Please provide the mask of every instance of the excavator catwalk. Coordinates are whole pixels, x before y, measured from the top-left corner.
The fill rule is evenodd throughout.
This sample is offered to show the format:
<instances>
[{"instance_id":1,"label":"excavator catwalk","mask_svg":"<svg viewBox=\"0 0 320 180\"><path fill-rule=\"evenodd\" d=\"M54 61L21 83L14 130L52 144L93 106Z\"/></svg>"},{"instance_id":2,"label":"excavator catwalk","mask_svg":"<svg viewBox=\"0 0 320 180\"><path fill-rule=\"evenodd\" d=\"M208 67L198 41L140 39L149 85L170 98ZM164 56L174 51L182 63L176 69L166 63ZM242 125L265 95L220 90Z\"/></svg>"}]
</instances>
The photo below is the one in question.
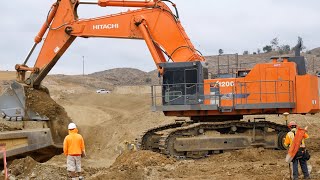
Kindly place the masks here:
<instances>
[{"instance_id":1,"label":"excavator catwalk","mask_svg":"<svg viewBox=\"0 0 320 180\"><path fill-rule=\"evenodd\" d=\"M273 57L271 62L258 64L251 69L239 69L235 72L212 78L208 71L208 66L203 56L193 45L185 31L180 20L176 4L168 0L99 0L95 2L81 2L77 0L57 0L50 9L43 25L36 37L30 52L22 63L15 66L17 73L17 81L11 85L11 90L6 91L0 98L0 112L3 118L8 121L35 121L49 125L52 120L26 105L25 91L29 88L41 89L48 93L47 89L40 84L77 37L88 38L120 38L144 40L161 77L161 84L152 86L152 107L154 111L162 111L166 116L187 117L188 121L180 121L148 130L137 139L138 148L155 151L169 156L199 158L224 150L239 149L249 147L261 147L277 149L283 149L282 140L288 129L283 123L275 123L262 120L257 120L246 122L242 120L244 115L281 114L287 112L294 114L314 114L320 111L319 98L318 77L307 73L304 57L300 55L301 44L296 47L296 55L292 57ZM37 141L37 132L27 131L35 136L28 136L26 142L37 142L38 147L30 144L23 150L17 151L18 147L13 147L9 153L12 157L33 152L45 147L57 145L64 133L57 133L51 126L45 125L47 144ZM78 18L77 8L83 5L93 5L103 7L134 7L134 10L87 19ZM27 64L35 48L46 36L34 65L30 68ZM15 138L4 132L0 138L0 143L10 141L14 142ZM30 72L28 78L26 72Z\"/></svg>"}]
</instances>

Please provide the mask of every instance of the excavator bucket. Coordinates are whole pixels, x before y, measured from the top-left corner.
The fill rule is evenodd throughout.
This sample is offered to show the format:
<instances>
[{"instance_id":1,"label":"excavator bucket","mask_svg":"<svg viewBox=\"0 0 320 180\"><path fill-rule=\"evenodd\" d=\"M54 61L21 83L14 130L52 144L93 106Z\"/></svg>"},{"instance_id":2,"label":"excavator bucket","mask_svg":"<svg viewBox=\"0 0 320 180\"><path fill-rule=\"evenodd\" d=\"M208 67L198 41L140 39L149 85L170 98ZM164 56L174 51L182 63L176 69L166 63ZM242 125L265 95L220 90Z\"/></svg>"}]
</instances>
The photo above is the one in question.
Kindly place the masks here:
<instances>
[{"instance_id":1,"label":"excavator bucket","mask_svg":"<svg viewBox=\"0 0 320 180\"><path fill-rule=\"evenodd\" d=\"M15 81L6 87L2 86L0 93L0 143L6 144L7 153L7 157L9 160L14 159L17 157L30 156L40 162L46 161L53 156L62 152L62 143L64 138L67 134L67 124L71 121L62 107L55 103L48 94L42 90L34 89L21 84ZM0 152L0 159L4 157ZM47 112L44 112L43 108L45 108Z\"/></svg>"},{"instance_id":2,"label":"excavator bucket","mask_svg":"<svg viewBox=\"0 0 320 180\"><path fill-rule=\"evenodd\" d=\"M48 120L48 118L44 116L40 116L37 112L35 112L27 107L26 104L25 86L15 81L8 88L4 90L4 92L0 97L0 111L2 118L7 120L10 121L20 121L24 119L33 120Z\"/></svg>"}]
</instances>

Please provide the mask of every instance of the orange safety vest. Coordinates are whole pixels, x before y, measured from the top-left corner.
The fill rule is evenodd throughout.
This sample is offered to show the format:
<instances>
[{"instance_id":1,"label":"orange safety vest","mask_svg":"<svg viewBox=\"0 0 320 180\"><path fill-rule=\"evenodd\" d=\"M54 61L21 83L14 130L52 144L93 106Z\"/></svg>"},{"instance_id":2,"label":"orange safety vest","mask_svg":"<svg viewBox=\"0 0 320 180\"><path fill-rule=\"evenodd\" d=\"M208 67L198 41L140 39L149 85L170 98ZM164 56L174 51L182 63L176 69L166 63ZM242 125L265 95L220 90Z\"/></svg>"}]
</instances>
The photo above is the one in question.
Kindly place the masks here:
<instances>
[{"instance_id":1,"label":"orange safety vest","mask_svg":"<svg viewBox=\"0 0 320 180\"><path fill-rule=\"evenodd\" d=\"M288 147L288 146L290 147L293 142L295 135L295 134L297 130L295 127L294 129L293 129L289 132L287 134L285 138L284 145ZM305 147L305 144L304 139L308 139L309 137L310 136L306 133L304 133L302 141L300 147Z\"/></svg>"},{"instance_id":2,"label":"orange safety vest","mask_svg":"<svg viewBox=\"0 0 320 180\"><path fill-rule=\"evenodd\" d=\"M306 130L304 129L299 128L296 130L296 132L294 128L294 130L288 133L287 134L284 144L284 145L288 146L289 145L290 147L288 151L288 153L286 157L286 162L289 163L292 161L299 149L300 148L302 147L305 148L304 139L308 138L309 137L306 133ZM292 132L292 136L291 134Z\"/></svg>"},{"instance_id":3,"label":"orange safety vest","mask_svg":"<svg viewBox=\"0 0 320 180\"><path fill-rule=\"evenodd\" d=\"M78 133L78 129L72 129L74 130L69 130L69 135L66 136L64 140L63 146L63 150L65 155L71 155L76 156L81 155L84 150L85 152L85 147L83 137L79 134Z\"/></svg>"}]
</instances>

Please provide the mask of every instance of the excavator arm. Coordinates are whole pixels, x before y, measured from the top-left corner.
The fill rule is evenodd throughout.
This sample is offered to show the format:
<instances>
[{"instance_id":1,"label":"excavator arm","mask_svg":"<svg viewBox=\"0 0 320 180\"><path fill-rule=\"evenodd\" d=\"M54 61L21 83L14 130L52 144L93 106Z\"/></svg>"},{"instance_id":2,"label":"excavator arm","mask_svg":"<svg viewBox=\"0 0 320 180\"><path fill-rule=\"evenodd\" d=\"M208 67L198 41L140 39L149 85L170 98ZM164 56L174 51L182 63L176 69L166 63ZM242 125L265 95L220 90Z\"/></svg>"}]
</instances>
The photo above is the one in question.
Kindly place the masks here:
<instances>
[{"instance_id":1,"label":"excavator arm","mask_svg":"<svg viewBox=\"0 0 320 180\"><path fill-rule=\"evenodd\" d=\"M33 47L31 52L24 63L20 65L16 65L16 69L18 73L18 81L23 81L31 87L39 87L41 82L72 43L76 37L82 37L87 38L91 37L114 38L139 39L144 39L156 65L161 74L162 70L159 64L167 62L165 55L174 62L203 61L205 60L194 47L181 25L180 21L163 1L159 0L139 1L107 0L100 0L96 3L87 3L76 0L58 0L52 7L43 26L35 39L35 45L39 43L47 30L49 30L35 64L32 68L27 67L26 64L35 46ZM102 7L110 6L129 7L140 7L136 10L129 10L126 12L89 19L78 19L77 7L82 4L91 4L98 5ZM31 71L30 77L25 81L25 71Z\"/></svg>"}]
</instances>

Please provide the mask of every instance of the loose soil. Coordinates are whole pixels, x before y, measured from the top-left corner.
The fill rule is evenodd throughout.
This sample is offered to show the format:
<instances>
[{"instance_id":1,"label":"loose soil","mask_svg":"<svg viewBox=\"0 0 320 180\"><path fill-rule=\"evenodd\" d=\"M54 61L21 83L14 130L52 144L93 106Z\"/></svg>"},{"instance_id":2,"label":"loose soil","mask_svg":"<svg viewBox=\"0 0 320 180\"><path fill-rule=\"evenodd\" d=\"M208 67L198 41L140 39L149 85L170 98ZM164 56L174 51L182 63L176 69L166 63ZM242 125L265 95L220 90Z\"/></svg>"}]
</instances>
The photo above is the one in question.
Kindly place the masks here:
<instances>
[{"instance_id":1,"label":"loose soil","mask_svg":"<svg viewBox=\"0 0 320 180\"><path fill-rule=\"evenodd\" d=\"M63 143L64 137L68 134L67 125L71 122L71 118L67 115L67 113L63 107L58 104L52 99L51 98L49 94L44 91L35 89L33 88L25 88L26 100L26 105L27 109L30 109L42 116L45 116L49 118L48 127L50 127L53 139L56 144L60 144Z\"/></svg>"}]
</instances>

